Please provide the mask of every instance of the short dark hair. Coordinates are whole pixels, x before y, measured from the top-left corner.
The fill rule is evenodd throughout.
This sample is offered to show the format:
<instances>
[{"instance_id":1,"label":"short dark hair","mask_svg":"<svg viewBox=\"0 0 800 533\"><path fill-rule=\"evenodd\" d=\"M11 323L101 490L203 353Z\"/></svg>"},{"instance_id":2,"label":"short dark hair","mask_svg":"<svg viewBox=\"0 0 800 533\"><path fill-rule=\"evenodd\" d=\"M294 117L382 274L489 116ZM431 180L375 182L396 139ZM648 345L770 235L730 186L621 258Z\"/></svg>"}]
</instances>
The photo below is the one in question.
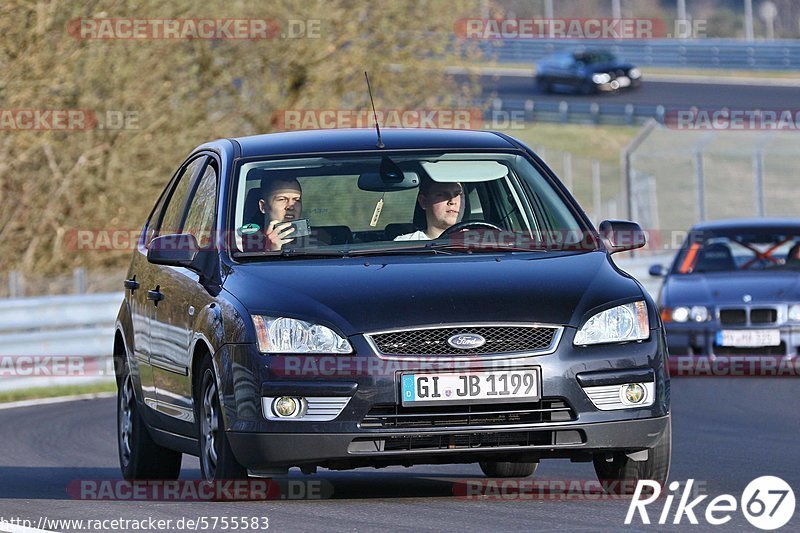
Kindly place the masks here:
<instances>
[{"instance_id":1,"label":"short dark hair","mask_svg":"<svg viewBox=\"0 0 800 533\"><path fill-rule=\"evenodd\" d=\"M419 194L425 195L427 196L434 184L441 184L456 183L462 187L462 193L464 189L464 185L460 182L442 182L436 181L431 178L428 175L424 174L420 177Z\"/></svg>"},{"instance_id":2,"label":"short dark hair","mask_svg":"<svg viewBox=\"0 0 800 533\"><path fill-rule=\"evenodd\" d=\"M259 170L254 177L260 177L260 190L261 198L266 200L273 191L279 187L279 184L289 184L295 186L302 191L302 189L298 180L294 175L284 171L273 171L261 169L257 169Z\"/></svg>"}]
</instances>

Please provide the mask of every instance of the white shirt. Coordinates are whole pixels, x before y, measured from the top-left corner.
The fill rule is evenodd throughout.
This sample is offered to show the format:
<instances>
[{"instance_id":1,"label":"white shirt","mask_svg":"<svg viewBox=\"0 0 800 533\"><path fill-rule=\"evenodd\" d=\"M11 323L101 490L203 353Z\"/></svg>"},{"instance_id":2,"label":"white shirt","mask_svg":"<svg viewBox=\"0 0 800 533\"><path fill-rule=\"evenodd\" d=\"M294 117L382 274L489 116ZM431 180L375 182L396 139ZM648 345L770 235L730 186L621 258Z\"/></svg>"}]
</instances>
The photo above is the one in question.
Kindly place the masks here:
<instances>
[{"instance_id":1,"label":"white shirt","mask_svg":"<svg viewBox=\"0 0 800 533\"><path fill-rule=\"evenodd\" d=\"M423 230L418 230L412 233L400 235L395 238L394 241L400 241L421 240L432 240Z\"/></svg>"}]
</instances>

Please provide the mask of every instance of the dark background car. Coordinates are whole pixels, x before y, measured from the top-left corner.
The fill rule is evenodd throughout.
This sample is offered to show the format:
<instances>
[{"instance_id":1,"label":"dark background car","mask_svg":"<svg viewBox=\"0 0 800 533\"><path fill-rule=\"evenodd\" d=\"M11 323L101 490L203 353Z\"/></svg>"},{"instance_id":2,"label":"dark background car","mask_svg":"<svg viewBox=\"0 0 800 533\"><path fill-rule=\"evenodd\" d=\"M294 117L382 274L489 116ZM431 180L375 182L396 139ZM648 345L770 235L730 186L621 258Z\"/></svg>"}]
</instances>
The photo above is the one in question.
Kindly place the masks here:
<instances>
[{"instance_id":1,"label":"dark background car","mask_svg":"<svg viewBox=\"0 0 800 533\"><path fill-rule=\"evenodd\" d=\"M669 270L658 264L650 268L651 275L666 276L659 297L662 320L665 326L670 353L674 355L767 355L795 357L800 346L800 219L774 219L765 218L724 220L702 223L693 227Z\"/></svg>"},{"instance_id":2,"label":"dark background car","mask_svg":"<svg viewBox=\"0 0 800 533\"><path fill-rule=\"evenodd\" d=\"M588 94L640 87L642 80L642 73L638 68L629 63L621 61L611 52L600 49L591 49L575 51L563 51L555 54L537 63L536 82L537 87L541 92L562 91Z\"/></svg>"},{"instance_id":3,"label":"dark background car","mask_svg":"<svg viewBox=\"0 0 800 533\"><path fill-rule=\"evenodd\" d=\"M116 328L119 456L124 477L169 479L179 476L182 453L199 455L203 477L208 481L285 474L290 467L343 469L372 466L478 462L490 477L531 475L542 457L593 461L599 479L627 482L609 489L629 493L641 478L666 483L671 451L670 399L664 335L655 304L637 281L616 267L609 254L643 245L643 231L634 223L619 221L600 224L604 242L562 184L535 154L509 136L488 132L389 129L378 144L374 130L334 130L285 133L214 141L196 148L182 164L152 209L133 255ZM305 214L311 217L312 234L277 251L254 250L245 242L259 222L259 197L268 174L301 183ZM417 226L419 179L462 184L463 219L435 240L393 241L394 236Z\"/></svg>"}]
</instances>

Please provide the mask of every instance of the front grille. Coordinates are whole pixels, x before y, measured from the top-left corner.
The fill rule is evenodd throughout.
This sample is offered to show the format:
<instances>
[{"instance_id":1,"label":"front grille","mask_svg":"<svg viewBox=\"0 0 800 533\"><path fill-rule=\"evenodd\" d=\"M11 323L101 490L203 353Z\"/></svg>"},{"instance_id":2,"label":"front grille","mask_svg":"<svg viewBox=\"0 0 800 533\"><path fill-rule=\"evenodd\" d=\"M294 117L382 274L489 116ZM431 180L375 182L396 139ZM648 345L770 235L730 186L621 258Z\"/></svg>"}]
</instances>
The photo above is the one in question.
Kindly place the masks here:
<instances>
[{"instance_id":1,"label":"front grille","mask_svg":"<svg viewBox=\"0 0 800 533\"><path fill-rule=\"evenodd\" d=\"M349 446L349 453L401 452L431 450L475 449L480 448L513 447L543 447L572 446L586 443L586 438L584 432L580 430L540 430L538 431L475 433L439 435L402 436L383 438L376 438L368 437L355 439Z\"/></svg>"},{"instance_id":2,"label":"front grille","mask_svg":"<svg viewBox=\"0 0 800 533\"><path fill-rule=\"evenodd\" d=\"M771 308L755 308L750 310L750 320L752 324L769 324L776 323L778 319L778 314L777 309Z\"/></svg>"},{"instance_id":3,"label":"front grille","mask_svg":"<svg viewBox=\"0 0 800 533\"><path fill-rule=\"evenodd\" d=\"M724 325L743 325L747 323L747 315L745 309L721 309L719 313L720 315L720 323Z\"/></svg>"},{"instance_id":4,"label":"front grille","mask_svg":"<svg viewBox=\"0 0 800 533\"><path fill-rule=\"evenodd\" d=\"M576 419L575 413L566 401L559 399L545 398L538 402L518 403L415 407L411 408L395 404L377 405L373 407L361 422L361 428L420 428L489 425L508 425L571 421Z\"/></svg>"},{"instance_id":5,"label":"front grille","mask_svg":"<svg viewBox=\"0 0 800 533\"><path fill-rule=\"evenodd\" d=\"M786 344L782 342L777 346L753 347L731 347L714 345L713 350L715 355L723 356L742 355L752 355L757 356L761 355L772 356L779 356L786 355Z\"/></svg>"},{"instance_id":6,"label":"front grille","mask_svg":"<svg viewBox=\"0 0 800 533\"><path fill-rule=\"evenodd\" d=\"M421 329L373 334L369 335L380 353L386 355L480 355L546 351L552 349L558 327L526 326L493 326L467 327ZM486 341L481 347L465 349L457 349L448 344L448 339L457 334L476 334L482 336Z\"/></svg>"}]
</instances>

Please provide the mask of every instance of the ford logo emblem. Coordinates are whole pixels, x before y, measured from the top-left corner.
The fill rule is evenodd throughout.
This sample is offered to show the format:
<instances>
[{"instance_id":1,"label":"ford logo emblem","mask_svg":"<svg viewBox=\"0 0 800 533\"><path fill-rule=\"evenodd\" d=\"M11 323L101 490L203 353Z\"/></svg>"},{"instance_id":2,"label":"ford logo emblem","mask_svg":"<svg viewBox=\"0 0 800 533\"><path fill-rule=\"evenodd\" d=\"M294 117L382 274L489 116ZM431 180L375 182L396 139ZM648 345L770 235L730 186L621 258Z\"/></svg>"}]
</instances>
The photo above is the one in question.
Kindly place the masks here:
<instances>
[{"instance_id":1,"label":"ford logo emblem","mask_svg":"<svg viewBox=\"0 0 800 533\"><path fill-rule=\"evenodd\" d=\"M478 348L484 345L486 341L485 338L477 334L464 333L462 334L457 334L450 337L447 342L451 346L458 349L464 350Z\"/></svg>"}]
</instances>

